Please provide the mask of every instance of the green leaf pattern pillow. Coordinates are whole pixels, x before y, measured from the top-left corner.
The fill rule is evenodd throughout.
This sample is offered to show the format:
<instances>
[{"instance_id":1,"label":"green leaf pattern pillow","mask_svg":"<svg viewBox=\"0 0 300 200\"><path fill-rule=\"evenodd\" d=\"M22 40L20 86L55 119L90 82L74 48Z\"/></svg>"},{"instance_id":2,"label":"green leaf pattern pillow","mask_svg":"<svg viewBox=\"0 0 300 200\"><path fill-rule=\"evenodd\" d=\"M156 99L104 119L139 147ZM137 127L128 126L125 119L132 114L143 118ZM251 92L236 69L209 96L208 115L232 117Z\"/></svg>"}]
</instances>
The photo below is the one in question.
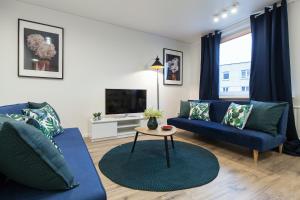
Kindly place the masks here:
<instances>
[{"instance_id":1,"label":"green leaf pattern pillow","mask_svg":"<svg viewBox=\"0 0 300 200\"><path fill-rule=\"evenodd\" d=\"M46 109L43 109L44 107L40 109L23 109L23 111L27 116L31 117L39 122L41 129L42 132L49 138L51 138L56 135L62 132L63 132L63 128L61 126L59 122L55 116L51 115L51 113L47 112Z\"/></svg>"},{"instance_id":2,"label":"green leaf pattern pillow","mask_svg":"<svg viewBox=\"0 0 300 200\"><path fill-rule=\"evenodd\" d=\"M223 119L222 123L227 125L235 127L239 129L243 129L245 126L249 116L252 110L253 105L240 105L235 103L231 103Z\"/></svg>"},{"instance_id":3,"label":"green leaf pattern pillow","mask_svg":"<svg viewBox=\"0 0 300 200\"><path fill-rule=\"evenodd\" d=\"M199 120L210 121L209 112L209 103L199 103L191 102L190 105L190 112L189 119L194 120Z\"/></svg>"}]
</instances>

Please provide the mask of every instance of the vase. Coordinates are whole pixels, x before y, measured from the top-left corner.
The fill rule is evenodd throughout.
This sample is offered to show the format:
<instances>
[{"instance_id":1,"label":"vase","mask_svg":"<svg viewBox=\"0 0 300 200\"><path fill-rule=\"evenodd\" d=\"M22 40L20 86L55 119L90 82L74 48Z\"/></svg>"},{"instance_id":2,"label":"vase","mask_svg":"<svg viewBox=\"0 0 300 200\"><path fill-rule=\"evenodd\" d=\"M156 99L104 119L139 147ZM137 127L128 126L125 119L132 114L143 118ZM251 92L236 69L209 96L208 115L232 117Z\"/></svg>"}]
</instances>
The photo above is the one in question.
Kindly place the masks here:
<instances>
[{"instance_id":1,"label":"vase","mask_svg":"<svg viewBox=\"0 0 300 200\"><path fill-rule=\"evenodd\" d=\"M158 125L156 117L150 117L148 121L147 126L150 130L154 130L157 129Z\"/></svg>"},{"instance_id":2,"label":"vase","mask_svg":"<svg viewBox=\"0 0 300 200\"><path fill-rule=\"evenodd\" d=\"M40 60L34 63L35 65L35 70L42 71L49 71L50 67L50 61L48 60Z\"/></svg>"}]
</instances>

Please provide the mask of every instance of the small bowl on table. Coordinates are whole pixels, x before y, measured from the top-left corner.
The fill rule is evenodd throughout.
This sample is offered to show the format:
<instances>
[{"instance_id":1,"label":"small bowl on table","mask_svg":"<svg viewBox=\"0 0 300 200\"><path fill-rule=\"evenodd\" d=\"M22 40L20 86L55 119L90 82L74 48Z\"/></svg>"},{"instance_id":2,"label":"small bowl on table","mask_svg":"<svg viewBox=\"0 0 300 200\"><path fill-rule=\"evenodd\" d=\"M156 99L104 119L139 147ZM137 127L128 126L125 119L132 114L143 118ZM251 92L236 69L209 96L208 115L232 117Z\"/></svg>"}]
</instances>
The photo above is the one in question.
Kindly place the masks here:
<instances>
[{"instance_id":1,"label":"small bowl on table","mask_svg":"<svg viewBox=\"0 0 300 200\"><path fill-rule=\"evenodd\" d=\"M172 130L173 127L170 125L165 125L161 126L161 128L163 131L167 131Z\"/></svg>"}]
</instances>

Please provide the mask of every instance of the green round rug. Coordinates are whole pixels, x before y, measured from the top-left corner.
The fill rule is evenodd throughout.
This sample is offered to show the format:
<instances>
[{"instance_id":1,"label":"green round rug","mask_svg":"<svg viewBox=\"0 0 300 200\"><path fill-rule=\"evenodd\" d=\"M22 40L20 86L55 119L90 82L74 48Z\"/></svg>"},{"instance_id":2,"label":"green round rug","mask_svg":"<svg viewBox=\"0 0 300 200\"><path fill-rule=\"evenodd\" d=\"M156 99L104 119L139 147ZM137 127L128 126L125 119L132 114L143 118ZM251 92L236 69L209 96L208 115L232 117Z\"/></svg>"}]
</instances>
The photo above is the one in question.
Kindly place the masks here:
<instances>
[{"instance_id":1,"label":"green round rug","mask_svg":"<svg viewBox=\"0 0 300 200\"><path fill-rule=\"evenodd\" d=\"M120 185L134 189L150 191L171 191L190 188L200 186L208 183L217 177L219 170L219 164L217 159L214 154L207 150L198 146L174 140L175 146L174 150L169 142L170 168L167 168L165 153L164 140L146 140L144 141L137 141L134 152L130 154L133 142L120 145L107 152L99 162L99 167L102 173L114 182Z\"/></svg>"}]
</instances>

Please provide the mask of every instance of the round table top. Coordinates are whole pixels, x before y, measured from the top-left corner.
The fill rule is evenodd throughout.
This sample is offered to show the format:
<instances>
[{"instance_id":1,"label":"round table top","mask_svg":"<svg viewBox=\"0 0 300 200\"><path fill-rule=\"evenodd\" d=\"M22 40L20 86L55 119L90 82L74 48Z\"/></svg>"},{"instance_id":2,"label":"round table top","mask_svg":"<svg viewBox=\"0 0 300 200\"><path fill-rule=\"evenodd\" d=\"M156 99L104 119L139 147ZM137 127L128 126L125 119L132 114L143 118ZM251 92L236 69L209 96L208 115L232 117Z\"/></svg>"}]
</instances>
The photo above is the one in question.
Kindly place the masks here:
<instances>
[{"instance_id":1,"label":"round table top","mask_svg":"<svg viewBox=\"0 0 300 200\"><path fill-rule=\"evenodd\" d=\"M153 130L148 129L148 127L139 127L135 128L135 132L136 131L143 134L148 135L157 136L161 136L161 137L174 135L176 133L177 129L175 126L172 126L172 129L166 131L161 128L161 127L160 125L157 129Z\"/></svg>"}]
</instances>

